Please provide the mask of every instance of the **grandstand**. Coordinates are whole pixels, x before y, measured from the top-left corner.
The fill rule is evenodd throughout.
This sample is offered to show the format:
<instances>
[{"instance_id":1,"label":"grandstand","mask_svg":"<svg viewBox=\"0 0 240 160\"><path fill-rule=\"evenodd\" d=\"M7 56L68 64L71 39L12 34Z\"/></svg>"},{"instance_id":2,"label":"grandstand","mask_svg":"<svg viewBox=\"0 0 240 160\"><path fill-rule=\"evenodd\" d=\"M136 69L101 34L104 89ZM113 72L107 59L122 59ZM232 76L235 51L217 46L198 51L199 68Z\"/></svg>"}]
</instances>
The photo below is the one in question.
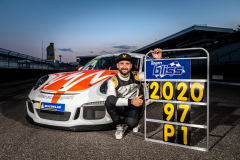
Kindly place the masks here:
<instances>
[{"instance_id":1,"label":"grandstand","mask_svg":"<svg viewBox=\"0 0 240 160\"><path fill-rule=\"evenodd\" d=\"M205 48L209 52L210 56L210 75L212 80L213 75L221 75L224 77L222 81L240 82L240 75L234 75L229 71L234 71L235 69L240 67L240 30L236 31L232 29L228 28L211 27L204 25L194 25L190 27L160 40L143 47L131 52L136 53L146 53L155 48L168 49L186 48L199 47ZM163 53L163 57L168 58L196 57L201 57L206 55L203 51L182 51L180 52L175 52ZM197 69L202 68L202 70L206 70L206 60L192 60L191 63L193 69Z\"/></svg>"},{"instance_id":2,"label":"grandstand","mask_svg":"<svg viewBox=\"0 0 240 160\"><path fill-rule=\"evenodd\" d=\"M39 58L31 56L16 52L1 48L0 49L0 68L8 68L27 69L33 69L52 70L58 70L67 71L71 70L70 66L66 64L62 63L60 65L58 60L46 60Z\"/></svg>"}]
</instances>

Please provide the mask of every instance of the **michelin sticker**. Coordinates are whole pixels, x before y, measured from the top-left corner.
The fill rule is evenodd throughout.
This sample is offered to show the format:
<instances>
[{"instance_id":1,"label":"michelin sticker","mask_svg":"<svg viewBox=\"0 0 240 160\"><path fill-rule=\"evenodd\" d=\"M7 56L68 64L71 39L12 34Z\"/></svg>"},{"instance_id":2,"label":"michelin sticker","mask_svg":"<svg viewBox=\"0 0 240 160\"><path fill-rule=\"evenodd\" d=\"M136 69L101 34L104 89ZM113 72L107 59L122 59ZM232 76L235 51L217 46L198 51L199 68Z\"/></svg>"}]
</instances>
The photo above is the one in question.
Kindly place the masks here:
<instances>
[{"instance_id":1,"label":"michelin sticker","mask_svg":"<svg viewBox=\"0 0 240 160\"><path fill-rule=\"evenodd\" d=\"M38 108L41 109L48 110L61 111L65 111L65 104L53 103L40 102L38 105Z\"/></svg>"},{"instance_id":2,"label":"michelin sticker","mask_svg":"<svg viewBox=\"0 0 240 160\"><path fill-rule=\"evenodd\" d=\"M177 59L173 60L161 60L147 61L146 64L146 79L189 79L191 78L190 61L191 63L190 59Z\"/></svg>"}]
</instances>

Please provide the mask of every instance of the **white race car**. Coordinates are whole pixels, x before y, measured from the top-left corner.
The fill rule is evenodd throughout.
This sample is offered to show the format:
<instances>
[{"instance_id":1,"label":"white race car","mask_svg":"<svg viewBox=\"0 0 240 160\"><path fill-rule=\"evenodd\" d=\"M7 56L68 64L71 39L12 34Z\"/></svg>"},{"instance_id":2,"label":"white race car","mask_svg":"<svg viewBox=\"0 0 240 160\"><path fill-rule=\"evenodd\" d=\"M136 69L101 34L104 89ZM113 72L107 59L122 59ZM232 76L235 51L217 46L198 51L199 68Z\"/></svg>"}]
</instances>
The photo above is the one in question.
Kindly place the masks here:
<instances>
[{"instance_id":1,"label":"white race car","mask_svg":"<svg viewBox=\"0 0 240 160\"><path fill-rule=\"evenodd\" d=\"M107 80L118 73L116 65L116 61L118 54L107 54L109 55L98 56L85 65L80 71L57 73L46 75L40 78L30 93L26 102L27 110L27 120L32 123L47 127L59 129L76 131L97 130L102 130L115 129L115 125L112 123L112 119L107 112L104 105L106 98ZM144 54L130 53L128 54L132 56L132 62L133 64L132 71L144 72Z\"/></svg>"}]
</instances>

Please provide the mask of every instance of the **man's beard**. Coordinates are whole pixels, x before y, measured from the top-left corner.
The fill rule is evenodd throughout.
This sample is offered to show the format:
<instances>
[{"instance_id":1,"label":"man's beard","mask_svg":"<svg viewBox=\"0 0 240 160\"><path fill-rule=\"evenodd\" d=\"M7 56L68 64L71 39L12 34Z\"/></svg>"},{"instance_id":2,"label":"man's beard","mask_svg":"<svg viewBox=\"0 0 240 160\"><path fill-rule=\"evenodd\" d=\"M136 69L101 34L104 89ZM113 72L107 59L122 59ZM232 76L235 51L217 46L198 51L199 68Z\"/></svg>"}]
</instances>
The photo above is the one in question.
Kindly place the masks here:
<instances>
[{"instance_id":1,"label":"man's beard","mask_svg":"<svg viewBox=\"0 0 240 160\"><path fill-rule=\"evenodd\" d=\"M119 70L120 73L125 76L129 74L130 70L129 70L125 73L122 72L123 69ZM126 70L127 70L127 69L126 68Z\"/></svg>"}]
</instances>

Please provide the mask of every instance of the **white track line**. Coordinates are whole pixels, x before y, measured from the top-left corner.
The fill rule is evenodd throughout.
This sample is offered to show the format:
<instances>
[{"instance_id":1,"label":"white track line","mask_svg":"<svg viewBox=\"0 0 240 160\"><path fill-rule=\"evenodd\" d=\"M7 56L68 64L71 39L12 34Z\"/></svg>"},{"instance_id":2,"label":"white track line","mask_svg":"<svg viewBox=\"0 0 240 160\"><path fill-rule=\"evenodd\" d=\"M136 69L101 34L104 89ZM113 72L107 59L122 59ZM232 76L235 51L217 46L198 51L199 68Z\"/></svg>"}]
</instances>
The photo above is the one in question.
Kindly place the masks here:
<instances>
[{"instance_id":1,"label":"white track line","mask_svg":"<svg viewBox=\"0 0 240 160\"><path fill-rule=\"evenodd\" d=\"M240 86L240 83L236 83L224 82L214 81L210 81L210 83L220 84L229 85Z\"/></svg>"}]
</instances>

